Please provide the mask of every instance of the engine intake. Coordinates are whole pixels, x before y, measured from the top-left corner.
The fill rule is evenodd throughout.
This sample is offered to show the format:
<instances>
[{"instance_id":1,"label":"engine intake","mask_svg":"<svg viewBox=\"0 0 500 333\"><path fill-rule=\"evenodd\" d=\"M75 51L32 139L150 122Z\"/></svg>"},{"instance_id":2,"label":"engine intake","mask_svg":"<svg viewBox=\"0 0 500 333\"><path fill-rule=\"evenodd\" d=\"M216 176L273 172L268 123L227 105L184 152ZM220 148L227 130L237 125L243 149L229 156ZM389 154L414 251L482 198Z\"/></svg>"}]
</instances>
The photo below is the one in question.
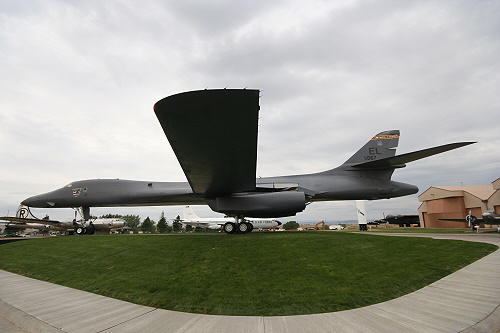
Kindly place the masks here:
<instances>
[{"instance_id":1,"label":"engine intake","mask_svg":"<svg viewBox=\"0 0 500 333\"><path fill-rule=\"evenodd\" d=\"M247 217L263 218L266 217L278 217L291 216L305 209L305 196L304 192L290 191L284 192L235 194L225 197L218 197L207 202L212 210L229 215L241 215Z\"/></svg>"}]
</instances>

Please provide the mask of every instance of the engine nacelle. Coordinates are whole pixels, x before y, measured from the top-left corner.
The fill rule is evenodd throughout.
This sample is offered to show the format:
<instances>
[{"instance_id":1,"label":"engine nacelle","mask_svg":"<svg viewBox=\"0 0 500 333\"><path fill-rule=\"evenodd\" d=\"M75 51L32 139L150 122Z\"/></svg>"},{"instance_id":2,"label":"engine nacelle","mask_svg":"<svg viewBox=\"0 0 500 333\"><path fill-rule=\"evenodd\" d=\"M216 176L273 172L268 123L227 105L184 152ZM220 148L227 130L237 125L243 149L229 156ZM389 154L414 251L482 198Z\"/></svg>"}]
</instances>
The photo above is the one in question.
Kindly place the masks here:
<instances>
[{"instance_id":1,"label":"engine nacelle","mask_svg":"<svg viewBox=\"0 0 500 333\"><path fill-rule=\"evenodd\" d=\"M305 209L305 195L303 192L289 191L284 192L235 194L227 197L219 197L209 200L208 203L211 209L217 212L223 213L230 216L241 215L247 217L263 218L268 217L278 217L291 216Z\"/></svg>"}]
</instances>

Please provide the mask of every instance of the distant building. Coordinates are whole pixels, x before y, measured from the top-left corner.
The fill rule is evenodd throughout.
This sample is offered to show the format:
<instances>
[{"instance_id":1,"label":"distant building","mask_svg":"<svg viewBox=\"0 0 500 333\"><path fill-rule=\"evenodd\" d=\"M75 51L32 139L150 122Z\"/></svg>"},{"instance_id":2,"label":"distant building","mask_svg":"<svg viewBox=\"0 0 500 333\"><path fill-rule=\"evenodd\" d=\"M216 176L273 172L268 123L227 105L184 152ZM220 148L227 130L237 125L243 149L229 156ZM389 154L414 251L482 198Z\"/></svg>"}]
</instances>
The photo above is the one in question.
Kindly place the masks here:
<instances>
[{"instance_id":1,"label":"distant building","mask_svg":"<svg viewBox=\"0 0 500 333\"><path fill-rule=\"evenodd\" d=\"M420 221L420 226L428 228L453 228L468 227L467 223L444 221L439 221L438 218L464 218L470 211L474 216L479 217L486 211L490 210L500 214L500 177L490 184L484 185L444 186L432 186L420 195L418 198L422 203L418 209Z\"/></svg>"}]
</instances>

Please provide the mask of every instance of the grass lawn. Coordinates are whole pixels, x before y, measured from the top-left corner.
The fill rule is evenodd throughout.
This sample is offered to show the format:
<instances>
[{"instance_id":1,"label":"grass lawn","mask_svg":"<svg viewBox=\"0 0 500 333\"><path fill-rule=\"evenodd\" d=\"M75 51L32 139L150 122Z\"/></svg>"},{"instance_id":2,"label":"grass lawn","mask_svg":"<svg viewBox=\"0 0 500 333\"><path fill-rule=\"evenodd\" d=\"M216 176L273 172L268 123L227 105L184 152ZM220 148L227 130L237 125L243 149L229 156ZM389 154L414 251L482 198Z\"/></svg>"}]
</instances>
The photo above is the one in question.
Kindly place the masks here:
<instances>
[{"instance_id":1,"label":"grass lawn","mask_svg":"<svg viewBox=\"0 0 500 333\"><path fill-rule=\"evenodd\" d=\"M287 315L329 312L354 308L384 301L409 293L445 276L495 250L496 246L489 244L420 238L380 237L347 233L323 232L289 232L285 233L254 233L242 235L211 234L163 235L70 236L28 240L0 245L0 269L144 305L187 312L235 315Z\"/></svg>"}]
</instances>

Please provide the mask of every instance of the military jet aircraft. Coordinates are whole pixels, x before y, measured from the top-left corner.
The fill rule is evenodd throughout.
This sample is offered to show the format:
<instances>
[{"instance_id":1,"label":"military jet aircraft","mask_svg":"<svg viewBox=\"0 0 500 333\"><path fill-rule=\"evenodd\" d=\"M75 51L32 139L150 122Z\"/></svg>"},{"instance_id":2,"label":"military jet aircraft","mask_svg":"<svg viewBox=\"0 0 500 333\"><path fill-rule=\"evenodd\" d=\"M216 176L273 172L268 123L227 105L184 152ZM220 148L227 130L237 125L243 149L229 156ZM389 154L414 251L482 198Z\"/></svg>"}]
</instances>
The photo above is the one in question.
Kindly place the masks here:
<instances>
[{"instance_id":1,"label":"military jet aircraft","mask_svg":"<svg viewBox=\"0 0 500 333\"><path fill-rule=\"evenodd\" d=\"M48 220L36 218L30 211L29 207L21 205L18 209L15 217L0 217L0 221L7 221L6 228L9 228L22 230L27 229L50 230L55 230L69 232L70 234L75 233L78 235L89 234L94 234L96 230L99 231L107 231L122 228L125 224L125 220L118 218L90 218L86 220L82 219L77 220L75 215L75 219L71 220L65 220L61 221L55 220Z\"/></svg>"},{"instance_id":2,"label":"military jet aircraft","mask_svg":"<svg viewBox=\"0 0 500 333\"><path fill-rule=\"evenodd\" d=\"M486 211L482 214L482 218L478 218L472 214L470 210L468 215L464 219L458 218L439 218L438 220L446 221L459 222L467 222L472 229L478 231L480 224L500 225L500 215L495 213L494 211L490 210L491 211Z\"/></svg>"},{"instance_id":3,"label":"military jet aircraft","mask_svg":"<svg viewBox=\"0 0 500 333\"><path fill-rule=\"evenodd\" d=\"M468 145L475 142L458 142L395 156L400 134L398 130L384 131L374 136L348 160L338 167L317 173L276 177L256 178L257 142L259 103L259 90L245 89L217 89L185 92L166 97L154 104L154 111L189 182L160 182L113 179L97 179L76 181L54 191L28 198L21 203L34 207L81 207L86 220L90 215L90 207L125 206L185 205L208 204L212 210L235 218L235 222L226 222L223 228L226 233L244 233L250 231L250 225L244 221L245 217L264 217L268 218L292 216L304 210L307 204L316 201L351 200L372 200L398 197L417 193L418 189L415 185L392 181L391 177L395 169L404 167L406 163Z\"/></svg>"},{"instance_id":4,"label":"military jet aircraft","mask_svg":"<svg viewBox=\"0 0 500 333\"><path fill-rule=\"evenodd\" d=\"M227 217L213 218L202 218L198 216L190 206L187 206L183 209L181 223L195 227L205 228L217 230L222 228L227 222L233 222L234 218ZM245 222L249 224L249 228L248 232L250 232L254 229L269 229L278 228L282 223L274 219L245 218Z\"/></svg>"}]
</instances>

